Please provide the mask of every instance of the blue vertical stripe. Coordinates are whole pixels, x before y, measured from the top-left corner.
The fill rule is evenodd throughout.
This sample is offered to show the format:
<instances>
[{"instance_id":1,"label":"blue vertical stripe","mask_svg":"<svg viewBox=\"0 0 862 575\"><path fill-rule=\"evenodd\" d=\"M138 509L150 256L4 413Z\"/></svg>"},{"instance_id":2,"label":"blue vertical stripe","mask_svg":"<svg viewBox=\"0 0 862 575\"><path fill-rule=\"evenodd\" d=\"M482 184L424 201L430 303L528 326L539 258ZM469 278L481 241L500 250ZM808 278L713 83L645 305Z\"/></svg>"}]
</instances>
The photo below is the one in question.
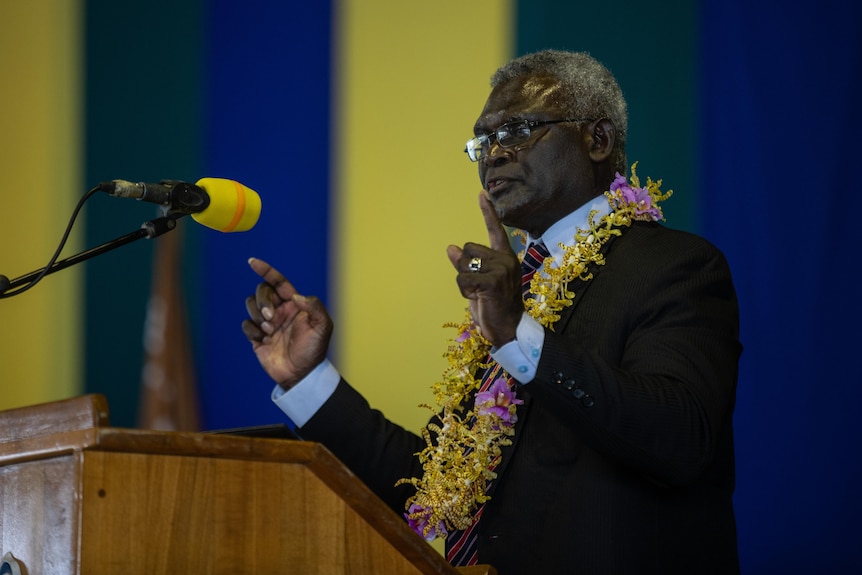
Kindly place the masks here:
<instances>
[{"instance_id":1,"label":"blue vertical stripe","mask_svg":"<svg viewBox=\"0 0 862 575\"><path fill-rule=\"evenodd\" d=\"M736 278L742 317L743 353L735 421L737 437L737 506L741 560L746 574L797 573L841 574L862 572L862 556L857 549L862 538L862 513L859 408L862 403L862 380L858 365L861 312L855 279L859 256L853 211L859 160L862 155L862 116L858 102L862 84L862 4L850 2L795 3L707 0L702 20L703 117L704 183L704 232L724 248Z\"/></svg>"},{"instance_id":2,"label":"blue vertical stripe","mask_svg":"<svg viewBox=\"0 0 862 575\"><path fill-rule=\"evenodd\" d=\"M206 175L239 180L262 195L262 212L258 224L251 231L239 234L206 233L203 242L204 275L199 291L203 311L198 323L201 346L199 367L205 423L210 428L257 424L279 417L268 397L272 382L259 366L239 326L246 315L243 303L258 281L245 262L251 255L277 264L302 292L326 297L328 281L330 168L330 98L332 5L328 2L237 2L222 0L211 2L206 16L205 105L204 167Z\"/></svg>"}]
</instances>

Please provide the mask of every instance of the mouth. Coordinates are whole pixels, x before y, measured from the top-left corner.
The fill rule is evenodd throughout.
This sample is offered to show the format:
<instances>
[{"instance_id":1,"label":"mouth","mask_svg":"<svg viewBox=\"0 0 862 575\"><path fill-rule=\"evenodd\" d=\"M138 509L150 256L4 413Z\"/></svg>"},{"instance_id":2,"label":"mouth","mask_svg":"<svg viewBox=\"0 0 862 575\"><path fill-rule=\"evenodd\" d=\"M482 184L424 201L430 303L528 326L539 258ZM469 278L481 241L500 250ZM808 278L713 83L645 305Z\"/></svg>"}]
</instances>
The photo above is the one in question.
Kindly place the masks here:
<instances>
[{"instance_id":1,"label":"mouth","mask_svg":"<svg viewBox=\"0 0 862 575\"><path fill-rule=\"evenodd\" d=\"M499 193L505 189L510 183L511 185L512 180L507 178L498 178L492 177L488 178L485 184L485 188L490 195L494 195Z\"/></svg>"}]
</instances>

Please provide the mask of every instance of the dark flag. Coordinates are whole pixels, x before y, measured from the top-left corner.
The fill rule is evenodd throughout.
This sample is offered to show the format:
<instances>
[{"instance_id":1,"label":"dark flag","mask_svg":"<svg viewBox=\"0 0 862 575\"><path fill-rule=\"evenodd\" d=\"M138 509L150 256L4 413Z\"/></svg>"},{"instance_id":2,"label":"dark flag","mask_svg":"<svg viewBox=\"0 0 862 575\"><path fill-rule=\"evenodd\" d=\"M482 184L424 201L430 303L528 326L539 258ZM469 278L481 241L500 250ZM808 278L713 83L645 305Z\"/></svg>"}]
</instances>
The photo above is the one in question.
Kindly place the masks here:
<instances>
[{"instance_id":1,"label":"dark flag","mask_svg":"<svg viewBox=\"0 0 862 575\"><path fill-rule=\"evenodd\" d=\"M192 350L190 343L187 310L183 300L181 267L182 227L178 226L174 231L159 238L155 243L151 294L148 304L144 332L144 360L138 426L145 429L184 431L200 431L200 414Z\"/></svg>"}]
</instances>

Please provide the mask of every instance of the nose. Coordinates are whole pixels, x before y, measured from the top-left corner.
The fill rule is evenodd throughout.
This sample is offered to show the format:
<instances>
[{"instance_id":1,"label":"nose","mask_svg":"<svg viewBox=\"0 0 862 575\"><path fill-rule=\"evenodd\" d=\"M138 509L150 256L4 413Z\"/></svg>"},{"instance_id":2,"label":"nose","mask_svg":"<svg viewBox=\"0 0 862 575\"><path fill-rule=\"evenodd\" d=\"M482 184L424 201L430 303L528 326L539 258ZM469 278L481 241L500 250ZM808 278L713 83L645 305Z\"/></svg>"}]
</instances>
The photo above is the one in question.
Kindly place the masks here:
<instances>
[{"instance_id":1,"label":"nose","mask_svg":"<svg viewBox=\"0 0 862 575\"><path fill-rule=\"evenodd\" d=\"M490 145L488 151L483 160L486 166L493 167L497 167L505 164L512 160L514 154L514 150L501 146L495 139Z\"/></svg>"}]
</instances>

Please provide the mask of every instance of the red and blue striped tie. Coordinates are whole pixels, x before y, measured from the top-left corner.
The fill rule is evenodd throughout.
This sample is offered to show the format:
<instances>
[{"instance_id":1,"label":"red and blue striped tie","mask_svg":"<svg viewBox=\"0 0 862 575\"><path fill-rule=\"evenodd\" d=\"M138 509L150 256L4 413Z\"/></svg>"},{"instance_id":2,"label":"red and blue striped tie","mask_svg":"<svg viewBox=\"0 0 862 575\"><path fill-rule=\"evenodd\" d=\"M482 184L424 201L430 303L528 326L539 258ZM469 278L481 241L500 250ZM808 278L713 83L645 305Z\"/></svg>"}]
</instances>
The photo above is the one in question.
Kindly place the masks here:
<instances>
[{"instance_id":1,"label":"red and blue striped tie","mask_svg":"<svg viewBox=\"0 0 862 575\"><path fill-rule=\"evenodd\" d=\"M521 288L522 286L522 294L527 297L530 287L530 283L537 270L542 267L543 261L550 255L548 250L542 241L532 242L525 252L521 263L522 275Z\"/></svg>"},{"instance_id":2,"label":"red and blue striped tie","mask_svg":"<svg viewBox=\"0 0 862 575\"><path fill-rule=\"evenodd\" d=\"M454 531L447 536L446 543L446 556L449 563L454 566L465 566L476 565L478 561L478 535L477 528L479 520L484 510L484 504L475 512L472 525L463 531ZM525 252L521 265L522 271L522 293L525 298L529 296L530 282L535 273L542 265L545 258L550 255L543 242L539 241L531 244ZM490 364L482 378L479 391L486 391L490 386L502 373L502 367L489 357ZM500 460L496 460L489 465L491 469L495 468ZM508 383L512 386L513 382L510 377Z\"/></svg>"}]
</instances>

